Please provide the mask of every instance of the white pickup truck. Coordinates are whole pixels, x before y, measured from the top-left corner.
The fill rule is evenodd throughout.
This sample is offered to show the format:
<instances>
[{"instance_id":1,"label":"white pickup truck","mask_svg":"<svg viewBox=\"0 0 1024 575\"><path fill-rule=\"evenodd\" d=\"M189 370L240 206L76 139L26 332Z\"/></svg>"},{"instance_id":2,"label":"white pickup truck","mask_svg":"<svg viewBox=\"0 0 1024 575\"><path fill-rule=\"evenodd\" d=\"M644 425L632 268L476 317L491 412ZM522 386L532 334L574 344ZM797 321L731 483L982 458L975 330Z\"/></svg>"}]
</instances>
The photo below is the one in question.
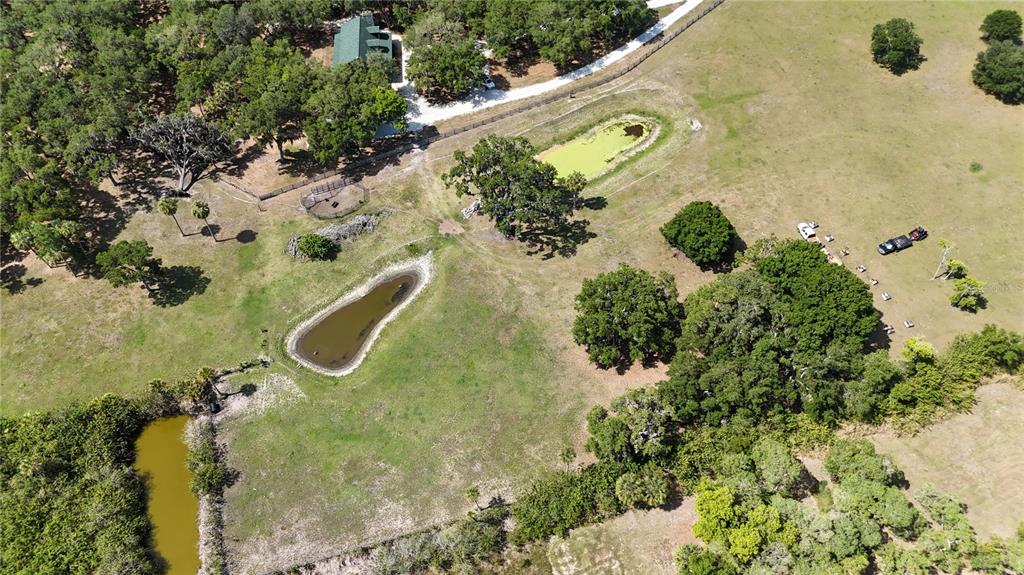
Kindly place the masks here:
<instances>
[{"instance_id":1,"label":"white pickup truck","mask_svg":"<svg viewBox=\"0 0 1024 575\"><path fill-rule=\"evenodd\" d=\"M810 240L816 236L816 232L814 230L816 226L806 222L802 222L797 224L797 229L802 238L806 240Z\"/></svg>"}]
</instances>

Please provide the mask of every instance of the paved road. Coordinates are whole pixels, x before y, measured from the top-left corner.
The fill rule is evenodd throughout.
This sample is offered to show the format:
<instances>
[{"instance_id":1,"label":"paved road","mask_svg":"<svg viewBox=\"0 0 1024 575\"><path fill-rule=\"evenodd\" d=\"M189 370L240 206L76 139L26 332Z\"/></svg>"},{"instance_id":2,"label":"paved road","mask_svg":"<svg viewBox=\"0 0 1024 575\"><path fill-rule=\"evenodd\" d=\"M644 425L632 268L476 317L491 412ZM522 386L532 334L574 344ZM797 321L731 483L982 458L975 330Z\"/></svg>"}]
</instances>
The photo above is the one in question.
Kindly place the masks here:
<instances>
[{"instance_id":1,"label":"paved road","mask_svg":"<svg viewBox=\"0 0 1024 575\"><path fill-rule=\"evenodd\" d=\"M533 97L566 86L572 82L593 74L615 63L636 50L692 11L700 4L700 0L687 0L686 3L671 12L651 27L629 42L588 65L548 81L509 90L475 90L467 100L441 105L432 104L415 94L409 84L395 86L409 102L409 112L408 117L410 129L418 130L425 126L507 102ZM654 8L678 2L678 0L649 0L648 5ZM408 52L403 51L404 60L408 57Z\"/></svg>"}]
</instances>

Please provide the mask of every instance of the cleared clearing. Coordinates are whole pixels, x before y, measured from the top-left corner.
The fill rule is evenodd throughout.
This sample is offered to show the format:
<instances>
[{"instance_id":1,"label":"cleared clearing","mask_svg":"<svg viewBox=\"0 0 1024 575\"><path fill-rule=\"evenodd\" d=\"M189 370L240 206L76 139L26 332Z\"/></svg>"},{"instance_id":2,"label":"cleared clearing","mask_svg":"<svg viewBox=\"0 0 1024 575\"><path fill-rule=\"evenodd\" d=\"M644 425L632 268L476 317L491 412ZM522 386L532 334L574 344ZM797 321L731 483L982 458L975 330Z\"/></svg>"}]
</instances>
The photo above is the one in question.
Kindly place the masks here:
<instances>
[{"instance_id":1,"label":"cleared clearing","mask_svg":"<svg viewBox=\"0 0 1024 575\"><path fill-rule=\"evenodd\" d=\"M898 437L891 434L877 435L871 438L882 451L891 454L910 482L912 491L929 482L938 489L955 495L968 506L968 516L981 537L1011 537L1024 517L1024 430L1024 391L1005 383L993 383L979 388L977 404L972 413L959 415L934 425L912 437Z\"/></svg>"},{"instance_id":2,"label":"cleared clearing","mask_svg":"<svg viewBox=\"0 0 1024 575\"><path fill-rule=\"evenodd\" d=\"M673 559L676 549L683 544L699 542L690 530L697 517L693 498L687 498L671 510L657 509L646 511L631 511L604 523L573 530L566 539L556 538L549 543L548 559L554 575L624 575L638 573L650 575L673 575L678 572Z\"/></svg>"}]
</instances>

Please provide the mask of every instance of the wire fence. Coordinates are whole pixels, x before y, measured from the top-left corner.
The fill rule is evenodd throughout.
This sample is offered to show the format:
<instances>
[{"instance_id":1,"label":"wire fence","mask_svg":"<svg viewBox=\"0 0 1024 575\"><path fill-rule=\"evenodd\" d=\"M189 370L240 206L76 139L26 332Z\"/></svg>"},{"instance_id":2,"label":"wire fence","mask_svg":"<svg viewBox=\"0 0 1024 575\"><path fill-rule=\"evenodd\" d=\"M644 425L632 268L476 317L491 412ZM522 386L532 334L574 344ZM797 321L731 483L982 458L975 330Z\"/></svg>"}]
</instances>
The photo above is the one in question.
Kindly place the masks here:
<instances>
[{"instance_id":1,"label":"wire fence","mask_svg":"<svg viewBox=\"0 0 1024 575\"><path fill-rule=\"evenodd\" d=\"M727 0L713 0L680 27L664 35L660 40L646 45L639 50L637 56L631 58L628 64L600 77L583 82L573 82L566 89L556 90L548 94L511 107L482 119L465 125L431 134L421 133L419 137L408 143L400 145L388 151L358 159L348 163L343 169L350 170L403 154L417 147L424 147L441 140L465 133L567 97L572 97L575 93L587 91L611 82L632 71L658 51ZM342 169L334 169L260 195L253 194L260 200L265 200L282 194L338 175Z\"/></svg>"},{"instance_id":2,"label":"wire fence","mask_svg":"<svg viewBox=\"0 0 1024 575\"><path fill-rule=\"evenodd\" d=\"M300 198L300 203L307 213L319 219L326 220L340 218L352 213L357 210L369 200L369 190L359 182L359 178L351 177L344 177L316 186ZM358 190L359 196L355 203L351 202L351 195L345 201L346 207L338 211L338 203L334 203L331 209L325 209L322 213L313 209L319 204L338 198L337 190L352 186Z\"/></svg>"},{"instance_id":3,"label":"wire fence","mask_svg":"<svg viewBox=\"0 0 1024 575\"><path fill-rule=\"evenodd\" d=\"M343 188L356 182L358 178L352 177L342 177L342 178L317 185L300 198L300 204L307 210L316 205L316 204L334 196L334 192L339 189Z\"/></svg>"}]
</instances>

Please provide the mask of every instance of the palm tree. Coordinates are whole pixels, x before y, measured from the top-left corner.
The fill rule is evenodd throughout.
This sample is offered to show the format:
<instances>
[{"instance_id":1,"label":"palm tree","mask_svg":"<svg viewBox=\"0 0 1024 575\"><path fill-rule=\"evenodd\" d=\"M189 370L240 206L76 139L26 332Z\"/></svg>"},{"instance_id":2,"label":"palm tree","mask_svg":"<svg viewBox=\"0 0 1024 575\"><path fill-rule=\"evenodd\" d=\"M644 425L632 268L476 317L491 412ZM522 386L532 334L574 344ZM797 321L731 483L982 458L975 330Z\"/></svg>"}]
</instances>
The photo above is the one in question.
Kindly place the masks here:
<instances>
[{"instance_id":1,"label":"palm tree","mask_svg":"<svg viewBox=\"0 0 1024 575\"><path fill-rule=\"evenodd\" d=\"M217 241L213 231L210 227L207 219L210 214L210 209L208 204L203 201L195 201L192 206L191 212L195 218L204 220L205 226L210 232L214 240Z\"/></svg>"},{"instance_id":2,"label":"palm tree","mask_svg":"<svg viewBox=\"0 0 1024 575\"><path fill-rule=\"evenodd\" d=\"M156 206L158 211L162 214L172 217L183 238L185 235L176 217L176 213L178 209L178 200L167 196L163 196L158 201Z\"/></svg>"}]
</instances>

